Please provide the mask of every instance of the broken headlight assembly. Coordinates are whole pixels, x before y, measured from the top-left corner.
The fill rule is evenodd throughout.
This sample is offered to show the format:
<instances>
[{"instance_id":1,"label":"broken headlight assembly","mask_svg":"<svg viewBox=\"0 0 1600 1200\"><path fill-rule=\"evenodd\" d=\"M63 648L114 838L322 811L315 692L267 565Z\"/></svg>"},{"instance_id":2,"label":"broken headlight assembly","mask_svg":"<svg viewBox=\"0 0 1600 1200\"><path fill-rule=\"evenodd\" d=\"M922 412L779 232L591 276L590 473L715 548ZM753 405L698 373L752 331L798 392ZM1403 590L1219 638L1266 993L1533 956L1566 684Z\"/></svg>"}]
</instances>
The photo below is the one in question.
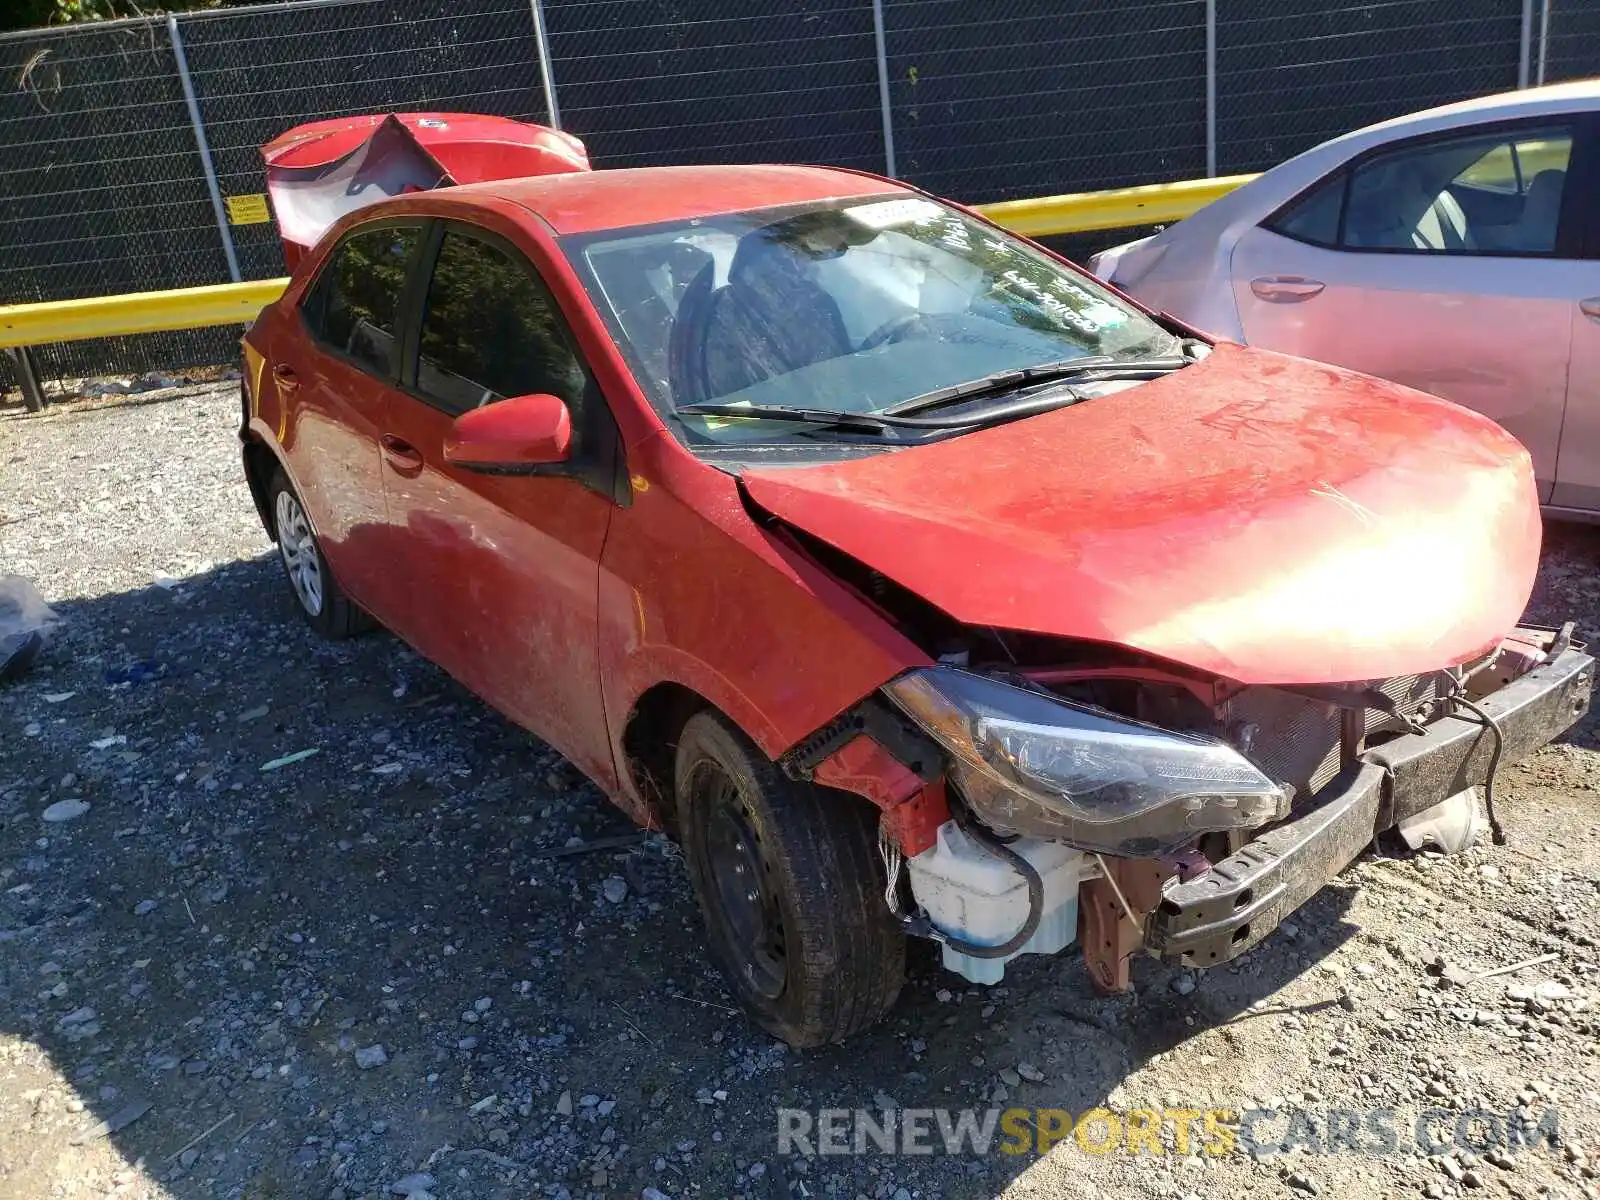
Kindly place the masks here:
<instances>
[{"instance_id":1,"label":"broken headlight assembly","mask_svg":"<svg viewBox=\"0 0 1600 1200\"><path fill-rule=\"evenodd\" d=\"M949 753L951 780L980 821L1000 833L1060 841L1086 850L1133 857L1148 857L1173 852L1204 832L1254 828L1287 815L1290 796L1228 744L1203 734L1171 731L957 669L940 667L915 670L886 685L883 693Z\"/></svg>"}]
</instances>

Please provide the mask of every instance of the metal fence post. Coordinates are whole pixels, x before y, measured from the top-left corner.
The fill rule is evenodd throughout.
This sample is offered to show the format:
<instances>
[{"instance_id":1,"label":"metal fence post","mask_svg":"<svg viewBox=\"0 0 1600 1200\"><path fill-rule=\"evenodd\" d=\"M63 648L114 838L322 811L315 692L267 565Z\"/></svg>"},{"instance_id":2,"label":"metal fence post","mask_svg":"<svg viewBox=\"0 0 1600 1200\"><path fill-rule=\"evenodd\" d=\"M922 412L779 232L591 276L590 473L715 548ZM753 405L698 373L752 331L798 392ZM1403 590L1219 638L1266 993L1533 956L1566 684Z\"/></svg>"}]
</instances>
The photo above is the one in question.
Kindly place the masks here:
<instances>
[{"instance_id":1,"label":"metal fence post","mask_svg":"<svg viewBox=\"0 0 1600 1200\"><path fill-rule=\"evenodd\" d=\"M25 407L29 412L40 412L45 408L46 400L38 376L37 371L28 347L19 347L4 351L11 360Z\"/></svg>"},{"instance_id":2,"label":"metal fence post","mask_svg":"<svg viewBox=\"0 0 1600 1200\"><path fill-rule=\"evenodd\" d=\"M1552 0L1543 0L1541 16L1536 81L1540 87L1546 83L1546 75L1551 18Z\"/></svg>"},{"instance_id":3,"label":"metal fence post","mask_svg":"<svg viewBox=\"0 0 1600 1200\"><path fill-rule=\"evenodd\" d=\"M891 177L897 177L897 163L894 142L893 125L886 45L886 34L883 10L883 0L873 0L873 18L885 162L885 174Z\"/></svg>"},{"instance_id":4,"label":"metal fence post","mask_svg":"<svg viewBox=\"0 0 1600 1200\"><path fill-rule=\"evenodd\" d=\"M1217 177L1217 55L1216 32L1216 0L1205 0L1205 111L1206 133L1206 176L1212 178Z\"/></svg>"},{"instance_id":5,"label":"metal fence post","mask_svg":"<svg viewBox=\"0 0 1600 1200\"><path fill-rule=\"evenodd\" d=\"M1532 36L1534 0L1523 0L1520 34L1518 85L1519 90L1529 87L1532 62Z\"/></svg>"},{"instance_id":6,"label":"metal fence post","mask_svg":"<svg viewBox=\"0 0 1600 1200\"><path fill-rule=\"evenodd\" d=\"M222 199L211 152L192 82L177 18L175 15L167 17L167 26L182 89L201 161L207 188L217 224L231 280L238 283L242 278L224 204Z\"/></svg>"},{"instance_id":7,"label":"metal fence post","mask_svg":"<svg viewBox=\"0 0 1600 1200\"><path fill-rule=\"evenodd\" d=\"M537 43L541 81L546 100L550 126L557 129L561 127L547 26L545 22L542 0L530 0L531 12Z\"/></svg>"}]
</instances>

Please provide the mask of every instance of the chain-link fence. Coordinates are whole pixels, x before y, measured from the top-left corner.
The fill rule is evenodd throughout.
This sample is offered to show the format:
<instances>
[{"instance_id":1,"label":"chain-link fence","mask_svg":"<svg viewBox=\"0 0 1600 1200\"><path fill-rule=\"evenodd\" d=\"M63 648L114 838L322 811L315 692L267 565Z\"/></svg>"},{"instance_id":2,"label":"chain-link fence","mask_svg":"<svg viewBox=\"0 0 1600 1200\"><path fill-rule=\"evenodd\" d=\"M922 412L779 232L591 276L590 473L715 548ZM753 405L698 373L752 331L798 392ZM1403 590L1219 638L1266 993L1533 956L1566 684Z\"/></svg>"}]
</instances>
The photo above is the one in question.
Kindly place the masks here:
<instances>
[{"instance_id":1,"label":"chain-link fence","mask_svg":"<svg viewBox=\"0 0 1600 1200\"><path fill-rule=\"evenodd\" d=\"M975 6L967 0L884 0L883 9L898 173L936 193L978 202L1191 178L1205 174L1205 4L1197 0L1094 0L1069 6L1002 0Z\"/></svg>"},{"instance_id":2,"label":"chain-link fence","mask_svg":"<svg viewBox=\"0 0 1600 1200\"><path fill-rule=\"evenodd\" d=\"M222 195L256 194L264 191L260 147L288 128L310 120L377 111L469 110L543 123L550 119L540 80L539 51L528 0L364 0L358 3L229 11L181 22L181 32ZM272 224L231 225L230 230L243 278L269 278L284 273L281 249Z\"/></svg>"},{"instance_id":3,"label":"chain-link fence","mask_svg":"<svg viewBox=\"0 0 1600 1200\"><path fill-rule=\"evenodd\" d=\"M563 126L585 139L596 167L708 162L824 162L881 172L884 165L872 4L854 0L544 0L554 79Z\"/></svg>"},{"instance_id":4,"label":"chain-link fence","mask_svg":"<svg viewBox=\"0 0 1600 1200\"><path fill-rule=\"evenodd\" d=\"M166 288L282 274L282 254L271 224L229 224L225 201L264 192L258 146L291 125L328 116L391 110L477 111L558 124L584 138L597 168L704 161L816 161L892 173L968 203L1258 170L1346 129L1453 99L1600 72L1600 5L1588 0L955 0L309 0L0 36L0 304ZM237 330L204 330L47 347L34 353L47 378L230 361ZM1060 240L1078 254L1119 237L1112 232Z\"/></svg>"},{"instance_id":5,"label":"chain-link fence","mask_svg":"<svg viewBox=\"0 0 1600 1200\"><path fill-rule=\"evenodd\" d=\"M58 32L0 42L0 199L0 304L207 284L229 277L165 23L141 22ZM41 374L58 376L85 370L212 361L226 352L228 335L201 331L34 350Z\"/></svg>"},{"instance_id":6,"label":"chain-link fence","mask_svg":"<svg viewBox=\"0 0 1600 1200\"><path fill-rule=\"evenodd\" d=\"M1517 87L1522 59L1522 3L1503 0L1388 0L1384 3L1335 5L1322 0L1226 0L1218 5L1216 29L1217 87L1216 163L1219 175L1260 171L1332 136L1391 117L1463 98Z\"/></svg>"}]
</instances>

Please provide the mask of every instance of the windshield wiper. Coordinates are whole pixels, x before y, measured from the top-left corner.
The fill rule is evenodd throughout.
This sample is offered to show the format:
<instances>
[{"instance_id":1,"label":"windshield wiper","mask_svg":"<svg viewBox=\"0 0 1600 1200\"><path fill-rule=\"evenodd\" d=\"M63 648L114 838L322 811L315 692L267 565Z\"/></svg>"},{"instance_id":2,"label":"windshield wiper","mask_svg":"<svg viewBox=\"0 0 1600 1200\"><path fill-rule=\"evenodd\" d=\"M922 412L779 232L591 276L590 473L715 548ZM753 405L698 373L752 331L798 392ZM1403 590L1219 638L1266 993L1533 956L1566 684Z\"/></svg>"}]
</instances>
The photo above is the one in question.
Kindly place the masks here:
<instances>
[{"instance_id":1,"label":"windshield wiper","mask_svg":"<svg viewBox=\"0 0 1600 1200\"><path fill-rule=\"evenodd\" d=\"M680 405L675 408L674 413L725 418L738 418L813 424L834 428L853 429L882 434L892 427L929 428L963 427L982 423L980 419L968 419L957 422L938 421L898 417L890 413L855 412L816 407L773 405L755 405L711 402Z\"/></svg>"},{"instance_id":2,"label":"windshield wiper","mask_svg":"<svg viewBox=\"0 0 1600 1200\"><path fill-rule=\"evenodd\" d=\"M955 402L1006 393L1036 384L1053 382L1080 383L1155 378L1191 364L1193 359L1177 354L1134 359L1100 355L1086 356L1001 371L918 395L872 415L879 418L893 417L926 411ZM983 423L981 417L972 423Z\"/></svg>"},{"instance_id":3,"label":"windshield wiper","mask_svg":"<svg viewBox=\"0 0 1600 1200\"><path fill-rule=\"evenodd\" d=\"M856 412L818 407L705 402L676 406L675 414L809 424L881 434L892 428L933 430L975 428L1042 413L1083 400L1083 396L1068 385L1047 395L1032 395L974 414L922 417L912 415L957 402L1007 393L1040 383L1082 384L1117 380L1152 379L1191 364L1193 360L1180 354L1136 359L1089 356L1003 371L917 396L880 411Z\"/></svg>"}]
</instances>

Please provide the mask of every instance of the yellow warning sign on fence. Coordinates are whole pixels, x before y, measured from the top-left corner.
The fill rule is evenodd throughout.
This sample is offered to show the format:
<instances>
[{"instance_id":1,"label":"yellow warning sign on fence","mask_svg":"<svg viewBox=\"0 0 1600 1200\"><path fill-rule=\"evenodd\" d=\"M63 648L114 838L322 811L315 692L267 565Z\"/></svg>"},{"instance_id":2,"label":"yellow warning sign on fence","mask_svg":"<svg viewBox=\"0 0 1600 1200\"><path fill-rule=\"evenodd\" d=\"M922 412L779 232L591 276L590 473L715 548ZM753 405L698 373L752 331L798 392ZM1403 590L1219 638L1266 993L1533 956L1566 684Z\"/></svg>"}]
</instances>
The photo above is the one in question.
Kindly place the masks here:
<instances>
[{"instance_id":1,"label":"yellow warning sign on fence","mask_svg":"<svg viewBox=\"0 0 1600 1200\"><path fill-rule=\"evenodd\" d=\"M265 223L271 220L266 194L229 195L225 200L230 224L243 225Z\"/></svg>"}]
</instances>

